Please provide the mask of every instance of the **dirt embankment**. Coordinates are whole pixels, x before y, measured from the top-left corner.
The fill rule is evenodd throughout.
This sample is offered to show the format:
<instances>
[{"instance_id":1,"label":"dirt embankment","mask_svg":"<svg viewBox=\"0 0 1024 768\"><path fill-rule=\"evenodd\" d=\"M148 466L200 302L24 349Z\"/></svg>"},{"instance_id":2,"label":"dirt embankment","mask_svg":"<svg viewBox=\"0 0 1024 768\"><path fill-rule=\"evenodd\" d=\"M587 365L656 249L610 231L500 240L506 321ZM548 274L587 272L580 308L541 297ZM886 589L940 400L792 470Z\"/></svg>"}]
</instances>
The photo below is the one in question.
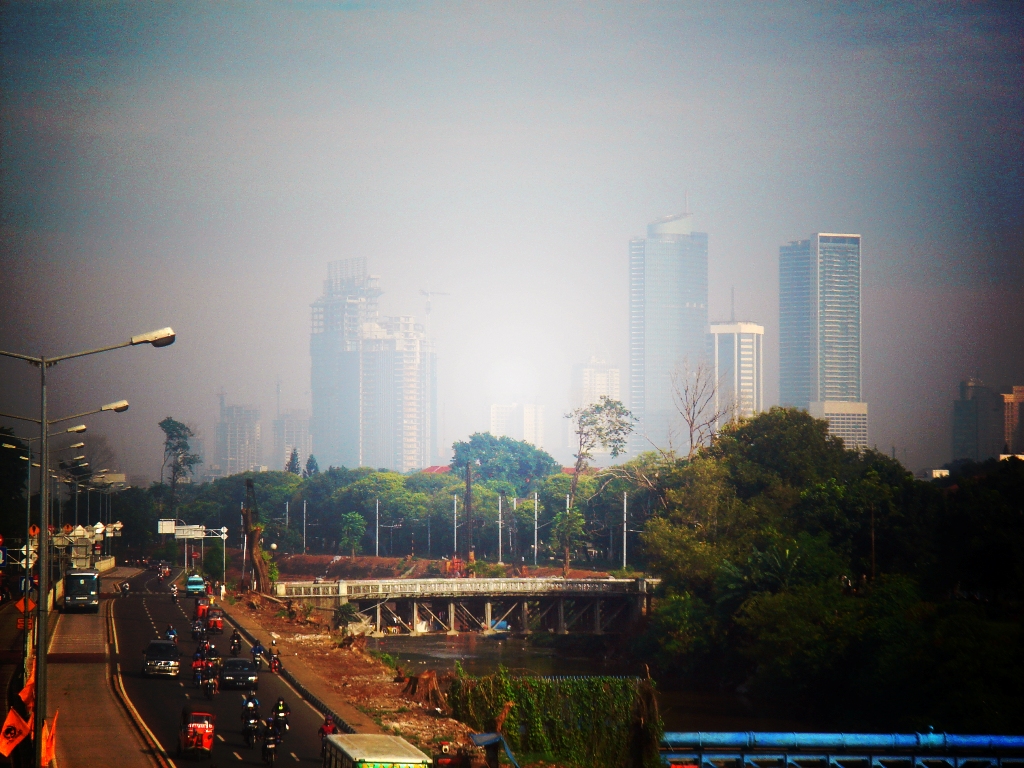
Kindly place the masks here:
<instances>
[{"instance_id":1,"label":"dirt embankment","mask_svg":"<svg viewBox=\"0 0 1024 768\"><path fill-rule=\"evenodd\" d=\"M311 668L317 670L322 680L347 701L371 718L386 732L402 736L428 753L436 754L442 741L450 742L473 753L473 766L483 766L482 753L473 747L469 738L470 728L458 720L445 716L443 700L436 695L446 687L442 678L439 690L428 675L417 691L401 673L367 652L364 639L346 638L322 624L302 618L301 614L291 618L279 603L250 595L238 595L230 611L242 614L263 628L268 636L276 639L286 665L288 656L297 655ZM553 763L529 763L528 768L563 768Z\"/></svg>"}]
</instances>

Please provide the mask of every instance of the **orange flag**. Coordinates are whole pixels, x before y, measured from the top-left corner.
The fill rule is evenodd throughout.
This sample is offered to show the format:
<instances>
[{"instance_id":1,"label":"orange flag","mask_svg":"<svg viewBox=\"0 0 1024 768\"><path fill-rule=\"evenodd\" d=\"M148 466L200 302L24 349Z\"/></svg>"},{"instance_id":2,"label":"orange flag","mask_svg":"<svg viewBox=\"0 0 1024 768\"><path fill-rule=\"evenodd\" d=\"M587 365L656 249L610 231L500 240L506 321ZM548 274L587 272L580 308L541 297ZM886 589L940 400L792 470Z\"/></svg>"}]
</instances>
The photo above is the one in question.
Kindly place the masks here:
<instances>
[{"instance_id":1,"label":"orange flag","mask_svg":"<svg viewBox=\"0 0 1024 768\"><path fill-rule=\"evenodd\" d=\"M12 708L9 712L0 731L0 754L6 757L10 755L11 751L30 733L30 725Z\"/></svg>"},{"instance_id":2,"label":"orange flag","mask_svg":"<svg viewBox=\"0 0 1024 768\"><path fill-rule=\"evenodd\" d=\"M42 738L43 744L41 758L41 768L47 768L53 760L55 756L55 736L57 721L59 713L59 708L55 713L50 725L48 727L44 719Z\"/></svg>"},{"instance_id":3,"label":"orange flag","mask_svg":"<svg viewBox=\"0 0 1024 768\"><path fill-rule=\"evenodd\" d=\"M28 719L31 720L34 709L35 701L35 681L31 679L20 692L19 696L27 708L28 715Z\"/></svg>"}]
</instances>

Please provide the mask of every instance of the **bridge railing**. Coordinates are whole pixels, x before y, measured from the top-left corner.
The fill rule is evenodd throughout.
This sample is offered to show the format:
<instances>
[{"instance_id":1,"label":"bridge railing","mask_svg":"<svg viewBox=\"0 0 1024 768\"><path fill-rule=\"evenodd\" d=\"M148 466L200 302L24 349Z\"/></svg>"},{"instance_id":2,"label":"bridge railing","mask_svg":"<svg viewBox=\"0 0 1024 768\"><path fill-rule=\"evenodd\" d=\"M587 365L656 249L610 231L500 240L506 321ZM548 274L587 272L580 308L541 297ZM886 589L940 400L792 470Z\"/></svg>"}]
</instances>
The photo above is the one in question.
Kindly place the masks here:
<instances>
[{"instance_id":1,"label":"bridge railing","mask_svg":"<svg viewBox=\"0 0 1024 768\"><path fill-rule=\"evenodd\" d=\"M275 594L280 597L301 599L330 597L357 600L389 598L492 597L535 596L624 596L649 594L658 583L657 579L572 579L550 578L483 578L439 579L395 579L325 582L281 582L275 585Z\"/></svg>"},{"instance_id":2,"label":"bridge railing","mask_svg":"<svg viewBox=\"0 0 1024 768\"><path fill-rule=\"evenodd\" d=\"M906 734L731 732L663 733L661 744L662 762L672 768L761 768L769 765L778 768L1024 768L1024 736L964 735L929 732Z\"/></svg>"}]
</instances>

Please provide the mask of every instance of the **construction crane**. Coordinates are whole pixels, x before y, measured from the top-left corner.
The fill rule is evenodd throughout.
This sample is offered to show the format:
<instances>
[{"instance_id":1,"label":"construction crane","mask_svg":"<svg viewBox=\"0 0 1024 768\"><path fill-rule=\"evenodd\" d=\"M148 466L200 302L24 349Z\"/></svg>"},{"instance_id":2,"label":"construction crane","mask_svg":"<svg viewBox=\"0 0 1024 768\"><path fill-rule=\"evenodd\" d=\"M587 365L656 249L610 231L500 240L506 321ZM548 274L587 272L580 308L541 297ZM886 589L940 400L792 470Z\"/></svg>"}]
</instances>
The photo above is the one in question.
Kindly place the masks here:
<instances>
[{"instance_id":1,"label":"construction crane","mask_svg":"<svg viewBox=\"0 0 1024 768\"><path fill-rule=\"evenodd\" d=\"M421 289L420 294L426 297L425 318L424 327L425 335L429 335L429 319L431 311L431 296L446 296L451 295L445 292L433 291L429 291Z\"/></svg>"}]
</instances>

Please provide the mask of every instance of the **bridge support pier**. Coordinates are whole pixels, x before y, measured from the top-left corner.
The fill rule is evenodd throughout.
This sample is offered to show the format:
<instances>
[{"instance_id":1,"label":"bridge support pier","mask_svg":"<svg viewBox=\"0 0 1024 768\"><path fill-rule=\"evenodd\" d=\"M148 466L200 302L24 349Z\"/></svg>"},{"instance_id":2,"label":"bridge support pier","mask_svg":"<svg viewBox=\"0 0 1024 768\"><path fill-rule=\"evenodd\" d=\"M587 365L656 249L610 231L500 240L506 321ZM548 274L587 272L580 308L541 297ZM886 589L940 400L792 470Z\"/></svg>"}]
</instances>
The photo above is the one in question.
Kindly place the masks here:
<instances>
[{"instance_id":1,"label":"bridge support pier","mask_svg":"<svg viewBox=\"0 0 1024 768\"><path fill-rule=\"evenodd\" d=\"M418 636L422 634L419 630L419 601L413 600L411 603L411 636Z\"/></svg>"},{"instance_id":2,"label":"bridge support pier","mask_svg":"<svg viewBox=\"0 0 1024 768\"><path fill-rule=\"evenodd\" d=\"M521 629L523 634L530 634L528 601L524 600L520 603L521 619Z\"/></svg>"},{"instance_id":3,"label":"bridge support pier","mask_svg":"<svg viewBox=\"0 0 1024 768\"><path fill-rule=\"evenodd\" d=\"M568 633L565 617L565 602L564 598L557 598L557 615L556 634L563 634L563 635Z\"/></svg>"},{"instance_id":4,"label":"bridge support pier","mask_svg":"<svg viewBox=\"0 0 1024 768\"><path fill-rule=\"evenodd\" d=\"M378 602L375 608L375 626L374 637L383 637L382 626L382 603Z\"/></svg>"},{"instance_id":5,"label":"bridge support pier","mask_svg":"<svg viewBox=\"0 0 1024 768\"><path fill-rule=\"evenodd\" d=\"M494 634L495 630L492 625L492 604L490 600L484 601L484 625L483 634Z\"/></svg>"},{"instance_id":6,"label":"bridge support pier","mask_svg":"<svg viewBox=\"0 0 1024 768\"><path fill-rule=\"evenodd\" d=\"M602 634L601 600L596 598L593 602L593 623L592 630L594 634Z\"/></svg>"},{"instance_id":7,"label":"bridge support pier","mask_svg":"<svg viewBox=\"0 0 1024 768\"><path fill-rule=\"evenodd\" d=\"M457 635L458 631L456 627L456 605L454 600L448 600L448 628L447 635Z\"/></svg>"}]
</instances>

